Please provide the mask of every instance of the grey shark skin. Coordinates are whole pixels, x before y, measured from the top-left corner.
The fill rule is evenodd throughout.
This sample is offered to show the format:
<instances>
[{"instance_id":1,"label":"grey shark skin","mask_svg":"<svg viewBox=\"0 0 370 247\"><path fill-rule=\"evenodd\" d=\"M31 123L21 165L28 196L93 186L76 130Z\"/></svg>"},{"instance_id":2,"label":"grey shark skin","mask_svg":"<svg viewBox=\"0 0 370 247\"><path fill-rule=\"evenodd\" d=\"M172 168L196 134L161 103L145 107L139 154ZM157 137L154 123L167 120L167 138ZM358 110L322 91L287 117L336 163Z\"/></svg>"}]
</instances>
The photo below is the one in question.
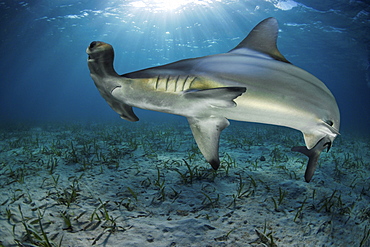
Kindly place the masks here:
<instances>
[{"instance_id":1,"label":"grey shark skin","mask_svg":"<svg viewBox=\"0 0 370 247\"><path fill-rule=\"evenodd\" d=\"M90 74L102 96L112 108L124 119L131 121L138 121L138 117L134 114L132 107L140 108L185 116L188 120L194 137L198 146L205 158L216 170L219 166L220 162L218 153L220 132L229 125L228 119L277 125L299 130L304 134L305 146L293 147L292 150L305 154L309 159L304 180L309 182L313 175L321 152L325 149L329 149L339 132L340 120L339 110L334 97L324 83L309 73L291 64L278 50L276 44L278 32L278 25L275 18L267 18L258 24L240 44L227 53L183 60L122 75L118 75L113 68L114 51L111 45L98 41L93 41L87 49Z\"/></svg>"}]
</instances>

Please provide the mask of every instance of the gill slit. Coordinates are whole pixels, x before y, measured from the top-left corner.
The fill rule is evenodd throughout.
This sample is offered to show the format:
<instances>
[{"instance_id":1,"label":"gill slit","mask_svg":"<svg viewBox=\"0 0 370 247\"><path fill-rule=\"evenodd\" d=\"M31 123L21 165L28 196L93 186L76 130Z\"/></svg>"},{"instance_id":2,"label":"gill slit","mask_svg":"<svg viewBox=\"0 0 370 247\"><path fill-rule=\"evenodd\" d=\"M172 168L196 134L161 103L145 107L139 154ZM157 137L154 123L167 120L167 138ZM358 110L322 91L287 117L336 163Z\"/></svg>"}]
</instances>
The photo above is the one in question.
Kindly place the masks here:
<instances>
[{"instance_id":1,"label":"gill slit","mask_svg":"<svg viewBox=\"0 0 370 247\"><path fill-rule=\"evenodd\" d=\"M169 74L166 79L165 87L165 91L168 91L168 85L170 78Z\"/></svg>"},{"instance_id":2,"label":"gill slit","mask_svg":"<svg viewBox=\"0 0 370 247\"><path fill-rule=\"evenodd\" d=\"M186 78L183 82L182 80L182 90L180 91L184 91L185 90Z\"/></svg>"},{"instance_id":3,"label":"gill slit","mask_svg":"<svg viewBox=\"0 0 370 247\"><path fill-rule=\"evenodd\" d=\"M174 91L175 93L177 90L177 86L180 76L181 75L178 75L175 80Z\"/></svg>"},{"instance_id":4,"label":"gill slit","mask_svg":"<svg viewBox=\"0 0 370 247\"><path fill-rule=\"evenodd\" d=\"M160 79L160 75L158 75L155 83L155 87L156 91L158 88L158 84Z\"/></svg>"},{"instance_id":5,"label":"gill slit","mask_svg":"<svg viewBox=\"0 0 370 247\"><path fill-rule=\"evenodd\" d=\"M193 77L189 79L191 79L191 80L189 84L189 88L191 88L192 85L196 79L196 77Z\"/></svg>"}]
</instances>

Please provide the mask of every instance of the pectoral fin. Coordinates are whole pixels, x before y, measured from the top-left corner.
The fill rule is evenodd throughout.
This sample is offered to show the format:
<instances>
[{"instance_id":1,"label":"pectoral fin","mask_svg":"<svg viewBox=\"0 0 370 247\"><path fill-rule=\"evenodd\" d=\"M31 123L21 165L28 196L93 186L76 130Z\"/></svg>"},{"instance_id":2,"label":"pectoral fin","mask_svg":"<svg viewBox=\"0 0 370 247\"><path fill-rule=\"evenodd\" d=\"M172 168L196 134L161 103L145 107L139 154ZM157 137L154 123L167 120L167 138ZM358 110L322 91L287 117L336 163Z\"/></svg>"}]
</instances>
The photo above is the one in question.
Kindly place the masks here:
<instances>
[{"instance_id":1,"label":"pectoral fin","mask_svg":"<svg viewBox=\"0 0 370 247\"><path fill-rule=\"evenodd\" d=\"M207 161L207 162L211 164L212 168L216 170L219 168L220 163L218 150L219 148L219 140L221 132L224 129L230 124L228 120L222 117L220 118L215 117L201 118L193 118L187 117L188 121L190 125L193 135L198 146L201 152Z\"/></svg>"},{"instance_id":2,"label":"pectoral fin","mask_svg":"<svg viewBox=\"0 0 370 247\"><path fill-rule=\"evenodd\" d=\"M307 147L303 146L297 146L292 148L291 150L294 151L299 152L305 155L309 158L305 174L305 180L306 182L310 182L314 174L321 152L326 148L329 150L331 146L331 140L326 136L321 139L312 149L307 149Z\"/></svg>"},{"instance_id":3,"label":"pectoral fin","mask_svg":"<svg viewBox=\"0 0 370 247\"><path fill-rule=\"evenodd\" d=\"M109 100L108 103L114 111L118 113L122 119L129 120L127 121L135 122L139 120L139 119L135 114L133 111L132 106L130 106L121 102L117 101Z\"/></svg>"}]
</instances>

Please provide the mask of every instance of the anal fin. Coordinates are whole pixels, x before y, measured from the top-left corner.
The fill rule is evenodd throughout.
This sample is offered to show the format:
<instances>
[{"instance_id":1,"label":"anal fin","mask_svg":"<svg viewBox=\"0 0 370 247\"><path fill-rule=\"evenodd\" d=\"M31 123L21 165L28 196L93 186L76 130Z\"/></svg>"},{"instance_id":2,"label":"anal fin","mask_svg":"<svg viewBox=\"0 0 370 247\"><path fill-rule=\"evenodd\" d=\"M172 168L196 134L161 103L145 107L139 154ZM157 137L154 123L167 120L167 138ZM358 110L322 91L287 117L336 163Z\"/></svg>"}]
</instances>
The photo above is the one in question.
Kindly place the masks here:
<instances>
[{"instance_id":1,"label":"anal fin","mask_svg":"<svg viewBox=\"0 0 370 247\"><path fill-rule=\"evenodd\" d=\"M198 146L201 152L207 161L207 162L211 164L212 168L216 170L218 169L220 164L219 155L218 148L219 150L219 140L221 132L224 129L230 124L226 118L222 117L211 117L203 118L187 117L188 121L190 125L193 135Z\"/></svg>"}]
</instances>

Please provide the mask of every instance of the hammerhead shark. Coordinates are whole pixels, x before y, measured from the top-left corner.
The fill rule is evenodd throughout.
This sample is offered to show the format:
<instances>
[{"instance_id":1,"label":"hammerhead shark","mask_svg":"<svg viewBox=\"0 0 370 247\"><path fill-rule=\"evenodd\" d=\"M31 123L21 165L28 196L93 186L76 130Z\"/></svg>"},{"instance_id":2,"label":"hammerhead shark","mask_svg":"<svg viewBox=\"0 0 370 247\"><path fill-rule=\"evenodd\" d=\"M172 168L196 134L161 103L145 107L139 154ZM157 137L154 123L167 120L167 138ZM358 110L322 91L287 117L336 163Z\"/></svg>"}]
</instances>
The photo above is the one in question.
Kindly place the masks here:
<instances>
[{"instance_id":1,"label":"hammerhead shark","mask_svg":"<svg viewBox=\"0 0 370 247\"><path fill-rule=\"evenodd\" d=\"M309 158L305 176L306 183L310 181L316 168L320 154L325 149L329 150L334 140L339 133L340 119L340 114L335 98L323 82L311 74L291 64L279 51L276 44L278 33L278 24L275 18L270 17L262 21L250 32L248 36L229 52L225 53L181 60L168 64L121 75L117 74L113 66L114 55L113 46L100 41L94 41L87 47L88 61L91 76L100 93L114 111L118 113L123 119L134 122L139 120L133 111L132 107L185 116L189 123L196 142L202 154L213 169L217 170L220 164L218 149L221 131L229 125L228 119L240 121L253 122L283 126L299 130L303 133L306 146L293 147L292 151L301 152Z\"/></svg>"}]
</instances>

